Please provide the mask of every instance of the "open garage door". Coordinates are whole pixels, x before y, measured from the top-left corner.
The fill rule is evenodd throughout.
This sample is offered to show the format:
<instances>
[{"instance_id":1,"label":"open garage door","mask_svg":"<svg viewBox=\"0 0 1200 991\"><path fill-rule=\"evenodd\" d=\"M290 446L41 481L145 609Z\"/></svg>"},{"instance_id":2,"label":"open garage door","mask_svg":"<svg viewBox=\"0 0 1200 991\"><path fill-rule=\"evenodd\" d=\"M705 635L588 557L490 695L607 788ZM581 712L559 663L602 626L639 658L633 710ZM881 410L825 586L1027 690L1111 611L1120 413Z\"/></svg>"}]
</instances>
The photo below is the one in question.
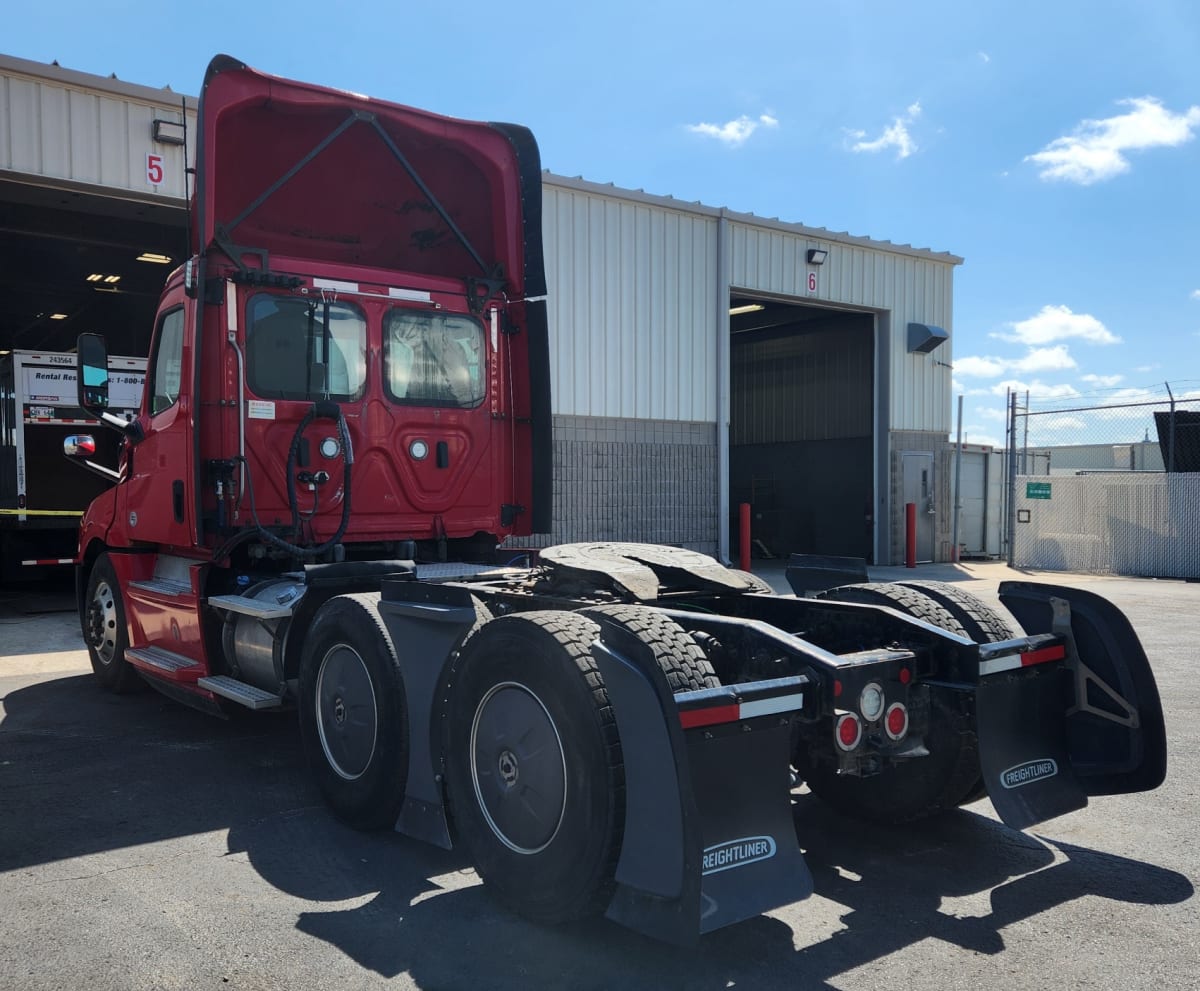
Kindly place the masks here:
<instances>
[{"instance_id":1,"label":"open garage door","mask_svg":"<svg viewBox=\"0 0 1200 991\"><path fill-rule=\"evenodd\" d=\"M874 536L872 508L875 504L876 435L874 390L875 315L733 296L730 308L731 347L730 504L735 514L740 503L752 504L752 556L810 553L848 555L872 559ZM737 534L736 523L731 522L730 534Z\"/></svg>"},{"instance_id":2,"label":"open garage door","mask_svg":"<svg viewBox=\"0 0 1200 991\"><path fill-rule=\"evenodd\" d=\"M186 244L186 213L181 202L178 207L125 200L96 193L0 179L0 292L5 303L0 309L0 350L70 351L79 333L86 331L105 334L111 353L140 357L146 356L155 308L167 273L184 259Z\"/></svg>"}]
</instances>

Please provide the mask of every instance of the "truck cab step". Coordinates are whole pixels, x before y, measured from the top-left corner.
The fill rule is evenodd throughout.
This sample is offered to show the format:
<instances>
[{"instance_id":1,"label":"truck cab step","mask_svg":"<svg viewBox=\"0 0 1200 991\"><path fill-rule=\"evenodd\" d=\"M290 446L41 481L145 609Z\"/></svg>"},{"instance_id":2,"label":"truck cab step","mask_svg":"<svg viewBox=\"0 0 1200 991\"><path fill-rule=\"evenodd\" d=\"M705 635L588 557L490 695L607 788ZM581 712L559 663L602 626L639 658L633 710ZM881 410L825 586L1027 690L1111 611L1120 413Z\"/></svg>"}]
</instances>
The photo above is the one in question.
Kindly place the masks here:
<instances>
[{"instance_id":1,"label":"truck cab step","mask_svg":"<svg viewBox=\"0 0 1200 991\"><path fill-rule=\"evenodd\" d=\"M282 696L276 695L254 686L225 675L202 677L197 682L199 687L254 710L281 707L283 700Z\"/></svg>"},{"instance_id":2,"label":"truck cab step","mask_svg":"<svg viewBox=\"0 0 1200 991\"><path fill-rule=\"evenodd\" d=\"M149 579L134 581L129 582L129 588L150 592L163 596L173 597L192 595L191 581L161 577L154 577Z\"/></svg>"},{"instance_id":3,"label":"truck cab step","mask_svg":"<svg viewBox=\"0 0 1200 991\"><path fill-rule=\"evenodd\" d=\"M280 604L239 595L217 595L208 597L208 604L213 607L263 620L291 617L295 603L300 599L294 599L284 604Z\"/></svg>"},{"instance_id":4,"label":"truck cab step","mask_svg":"<svg viewBox=\"0 0 1200 991\"><path fill-rule=\"evenodd\" d=\"M128 662L154 676L177 682L186 682L195 681L197 676L203 672L202 666L193 659L156 646L126 647L125 658Z\"/></svg>"}]
</instances>

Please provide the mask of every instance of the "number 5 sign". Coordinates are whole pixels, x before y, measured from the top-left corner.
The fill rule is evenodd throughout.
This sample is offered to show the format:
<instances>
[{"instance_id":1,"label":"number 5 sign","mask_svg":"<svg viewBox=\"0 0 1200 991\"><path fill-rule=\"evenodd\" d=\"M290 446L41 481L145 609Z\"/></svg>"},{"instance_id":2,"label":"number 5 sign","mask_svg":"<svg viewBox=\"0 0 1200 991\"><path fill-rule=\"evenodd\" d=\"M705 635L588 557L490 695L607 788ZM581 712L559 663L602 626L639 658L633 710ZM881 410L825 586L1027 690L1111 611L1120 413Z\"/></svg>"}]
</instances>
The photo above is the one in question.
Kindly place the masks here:
<instances>
[{"instance_id":1,"label":"number 5 sign","mask_svg":"<svg viewBox=\"0 0 1200 991\"><path fill-rule=\"evenodd\" d=\"M161 155L151 153L146 155L146 176L149 183L156 186L162 184L164 177L164 172L163 159Z\"/></svg>"}]
</instances>

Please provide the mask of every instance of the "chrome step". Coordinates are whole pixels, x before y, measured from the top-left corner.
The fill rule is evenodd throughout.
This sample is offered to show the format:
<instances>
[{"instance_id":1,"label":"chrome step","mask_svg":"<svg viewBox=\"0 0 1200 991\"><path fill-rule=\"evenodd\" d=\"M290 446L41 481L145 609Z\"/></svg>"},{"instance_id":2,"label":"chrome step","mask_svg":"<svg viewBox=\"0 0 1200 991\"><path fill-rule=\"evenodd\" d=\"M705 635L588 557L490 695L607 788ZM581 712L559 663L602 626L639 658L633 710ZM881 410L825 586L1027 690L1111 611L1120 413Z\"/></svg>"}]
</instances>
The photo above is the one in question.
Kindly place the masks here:
<instances>
[{"instance_id":1,"label":"chrome step","mask_svg":"<svg viewBox=\"0 0 1200 991\"><path fill-rule=\"evenodd\" d=\"M173 597L183 596L193 594L190 580L183 580L159 577L154 578L129 582L129 587L135 589Z\"/></svg>"},{"instance_id":2,"label":"chrome step","mask_svg":"<svg viewBox=\"0 0 1200 991\"><path fill-rule=\"evenodd\" d=\"M193 659L156 646L126 647L125 654L126 660L142 666L155 669L169 676L174 680L181 680L178 675L190 668L200 669L200 665Z\"/></svg>"},{"instance_id":3,"label":"chrome step","mask_svg":"<svg viewBox=\"0 0 1200 991\"><path fill-rule=\"evenodd\" d=\"M282 705L282 697L263 690L257 687L225 675L202 677L197 682L199 687L204 688L216 694L254 710L278 707Z\"/></svg>"},{"instance_id":4,"label":"chrome step","mask_svg":"<svg viewBox=\"0 0 1200 991\"><path fill-rule=\"evenodd\" d=\"M294 605L299 601L299 596L285 604L279 604L239 595L217 595L208 597L208 605L262 620L284 618L292 615Z\"/></svg>"}]
</instances>

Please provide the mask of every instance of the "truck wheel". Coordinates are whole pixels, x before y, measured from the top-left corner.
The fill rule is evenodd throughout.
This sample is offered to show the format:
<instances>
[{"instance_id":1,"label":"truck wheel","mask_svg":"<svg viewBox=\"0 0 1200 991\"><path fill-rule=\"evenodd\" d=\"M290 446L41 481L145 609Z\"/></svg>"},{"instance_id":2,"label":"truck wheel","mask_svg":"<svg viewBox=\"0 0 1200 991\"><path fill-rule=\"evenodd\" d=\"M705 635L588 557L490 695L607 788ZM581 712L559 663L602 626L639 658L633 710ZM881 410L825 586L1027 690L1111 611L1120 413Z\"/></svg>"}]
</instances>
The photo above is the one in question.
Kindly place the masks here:
<instances>
[{"instance_id":1,"label":"truck wheel","mask_svg":"<svg viewBox=\"0 0 1200 991\"><path fill-rule=\"evenodd\" d=\"M334 596L319 608L308 630L301 652L299 675L299 716L304 747L310 768L326 802L338 818L358 829L369 830L394 825L403 804L408 767L408 722L405 689L395 647L376 609L378 592Z\"/></svg>"},{"instance_id":2,"label":"truck wheel","mask_svg":"<svg viewBox=\"0 0 1200 991\"><path fill-rule=\"evenodd\" d=\"M608 627L627 632L651 650L673 693L677 692L721 687L721 683L698 643L675 621L651 608L627 605L615 605L583 609L579 614L594 619L603 628Z\"/></svg>"},{"instance_id":3,"label":"truck wheel","mask_svg":"<svg viewBox=\"0 0 1200 991\"><path fill-rule=\"evenodd\" d=\"M522 612L488 622L464 643L452 675L445 722L447 795L456 828L486 886L509 908L534 921L552 924L592 914L606 905L620 848L624 816L623 762L614 717L590 648L600 632L595 622L573 612Z\"/></svg>"},{"instance_id":4,"label":"truck wheel","mask_svg":"<svg viewBox=\"0 0 1200 991\"><path fill-rule=\"evenodd\" d=\"M112 693L123 694L139 689L143 683L135 668L125 660L124 651L129 645L125 611L119 581L108 554L103 552L95 561L89 576L82 619L83 634L95 676L103 689Z\"/></svg>"},{"instance_id":5,"label":"truck wheel","mask_svg":"<svg viewBox=\"0 0 1200 991\"><path fill-rule=\"evenodd\" d=\"M889 766L882 772L867 778L836 774L829 765L804 763L800 769L813 793L839 811L878 823L895 824L930 817L956 808L979 780L979 758L970 698L966 694L931 687L929 725L924 739L929 755ZM964 632L954 615L929 596L914 588L888 583L867 583L840 587L819 593L815 598L887 606L944 629L960 634Z\"/></svg>"}]
</instances>

